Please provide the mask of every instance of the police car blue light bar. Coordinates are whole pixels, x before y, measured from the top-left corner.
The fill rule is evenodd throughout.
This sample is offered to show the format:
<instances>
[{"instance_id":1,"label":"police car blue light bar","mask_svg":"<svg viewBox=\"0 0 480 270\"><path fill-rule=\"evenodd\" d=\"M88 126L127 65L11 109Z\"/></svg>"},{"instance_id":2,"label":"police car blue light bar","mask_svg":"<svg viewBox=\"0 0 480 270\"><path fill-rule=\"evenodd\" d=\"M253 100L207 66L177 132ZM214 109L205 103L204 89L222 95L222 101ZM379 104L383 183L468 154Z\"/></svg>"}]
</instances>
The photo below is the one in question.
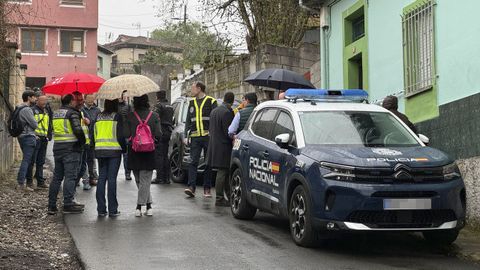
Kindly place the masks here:
<instances>
[{"instance_id":1,"label":"police car blue light bar","mask_svg":"<svg viewBox=\"0 0 480 270\"><path fill-rule=\"evenodd\" d=\"M362 102L368 100L368 94L365 90L357 89L330 90L322 89L288 89L285 95L286 99L293 100L301 99L304 100L321 100L344 101L355 101Z\"/></svg>"}]
</instances>

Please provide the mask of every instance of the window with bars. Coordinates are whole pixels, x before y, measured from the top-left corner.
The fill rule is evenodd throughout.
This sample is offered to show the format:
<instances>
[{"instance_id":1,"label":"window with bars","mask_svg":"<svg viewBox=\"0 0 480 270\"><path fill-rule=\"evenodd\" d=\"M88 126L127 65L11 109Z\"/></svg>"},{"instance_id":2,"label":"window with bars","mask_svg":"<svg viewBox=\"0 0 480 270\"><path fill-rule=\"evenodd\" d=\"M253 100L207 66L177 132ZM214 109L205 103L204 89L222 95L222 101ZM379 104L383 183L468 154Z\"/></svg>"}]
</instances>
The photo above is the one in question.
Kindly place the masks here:
<instances>
[{"instance_id":1,"label":"window with bars","mask_svg":"<svg viewBox=\"0 0 480 270\"><path fill-rule=\"evenodd\" d=\"M67 31L63 30L61 31L60 32L60 47L61 45L60 51L61 53L74 54L80 54L84 53L84 31Z\"/></svg>"},{"instance_id":2,"label":"window with bars","mask_svg":"<svg viewBox=\"0 0 480 270\"><path fill-rule=\"evenodd\" d=\"M24 52L37 52L41 53L45 52L46 30L44 29L21 29L21 51Z\"/></svg>"},{"instance_id":3,"label":"window with bars","mask_svg":"<svg viewBox=\"0 0 480 270\"><path fill-rule=\"evenodd\" d=\"M405 96L407 97L432 89L435 80L434 61L434 0L420 0L405 11L402 17L403 39L404 73L404 78Z\"/></svg>"},{"instance_id":4,"label":"window with bars","mask_svg":"<svg viewBox=\"0 0 480 270\"><path fill-rule=\"evenodd\" d=\"M82 5L84 4L83 1L84 0L61 0L61 4L66 5Z\"/></svg>"}]
</instances>

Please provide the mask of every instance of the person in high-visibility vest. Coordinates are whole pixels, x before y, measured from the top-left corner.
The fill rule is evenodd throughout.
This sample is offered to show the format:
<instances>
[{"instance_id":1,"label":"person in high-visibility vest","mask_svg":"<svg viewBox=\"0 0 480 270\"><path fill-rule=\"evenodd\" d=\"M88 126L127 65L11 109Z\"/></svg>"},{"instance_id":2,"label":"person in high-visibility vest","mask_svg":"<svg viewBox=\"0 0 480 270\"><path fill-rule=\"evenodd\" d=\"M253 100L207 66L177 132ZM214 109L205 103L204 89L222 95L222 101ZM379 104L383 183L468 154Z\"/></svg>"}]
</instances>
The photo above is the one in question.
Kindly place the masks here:
<instances>
[{"instance_id":1,"label":"person in high-visibility vest","mask_svg":"<svg viewBox=\"0 0 480 270\"><path fill-rule=\"evenodd\" d=\"M57 198L62 181L64 181L63 186L63 213L81 213L84 209L84 205L74 201L75 189L79 166L81 158L81 153L84 147L86 141L85 134L81 126L81 116L80 112L77 108L79 104L83 102L77 93L74 94L67 94L61 98L62 105L60 109L55 111L53 115L53 136L54 142L53 151L55 167L53 179L49 188L48 214L55 215L58 211L56 204Z\"/></svg>"},{"instance_id":2,"label":"person in high-visibility vest","mask_svg":"<svg viewBox=\"0 0 480 270\"><path fill-rule=\"evenodd\" d=\"M78 110L80 110L82 122L81 120L81 126L86 138L86 142L82 151L81 160L79 166L79 171L76 182L76 185L79 186L80 181L83 177L82 185L84 190L90 190L91 188L90 182L87 174L87 152L90 145L90 129L89 127L92 120L90 116L83 108L84 100L82 96L81 103L82 103L81 107L77 107Z\"/></svg>"},{"instance_id":3,"label":"person in high-visibility vest","mask_svg":"<svg viewBox=\"0 0 480 270\"><path fill-rule=\"evenodd\" d=\"M26 178L27 186L33 187L33 168L35 164L35 174L34 176L37 182L37 188L48 188L48 185L45 184L45 180L43 172L43 167L45 163L48 143L48 141L52 139L52 119L50 116L51 112L47 110L46 106L48 102L48 96L39 93L37 96L37 100L36 104L32 108L34 115L34 117L38 124L38 126L35 132L37 139L35 150L33 154L32 160L28 168Z\"/></svg>"},{"instance_id":4,"label":"person in high-visibility vest","mask_svg":"<svg viewBox=\"0 0 480 270\"><path fill-rule=\"evenodd\" d=\"M99 113L95 121L93 134L93 143L95 151L95 156L98 160L99 166L99 175L96 192L97 206L98 217L104 217L108 214L111 218L119 215L117 198L116 194L117 182L117 177L121 162L122 153L126 153L126 148L125 139L123 135L123 120L121 115L117 113L118 109L118 100L105 100L104 105L104 111ZM105 197L105 187L108 182L108 213Z\"/></svg>"},{"instance_id":5,"label":"person in high-visibility vest","mask_svg":"<svg viewBox=\"0 0 480 270\"><path fill-rule=\"evenodd\" d=\"M189 142L188 138L190 137L190 152L191 162L189 166L188 181L188 188L184 190L185 194L192 198L195 194L197 173L197 169L199 162L202 149L205 156L207 152L209 141L209 123L211 111L217 107L217 101L212 97L205 94L205 83L198 81L192 84L191 93L194 99L190 101L188 108L187 117L185 127L185 138L184 142L187 146ZM211 169L207 166L204 173L204 196L207 198L211 198Z\"/></svg>"}]
</instances>

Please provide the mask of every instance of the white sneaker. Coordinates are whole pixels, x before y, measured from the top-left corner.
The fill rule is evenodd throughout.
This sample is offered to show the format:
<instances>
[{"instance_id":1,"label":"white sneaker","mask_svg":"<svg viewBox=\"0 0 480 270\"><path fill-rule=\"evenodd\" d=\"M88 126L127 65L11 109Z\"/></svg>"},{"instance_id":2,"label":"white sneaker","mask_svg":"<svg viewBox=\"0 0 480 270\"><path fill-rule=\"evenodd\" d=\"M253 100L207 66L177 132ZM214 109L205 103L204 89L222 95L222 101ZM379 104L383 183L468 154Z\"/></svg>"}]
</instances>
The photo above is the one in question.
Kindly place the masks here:
<instances>
[{"instance_id":1,"label":"white sneaker","mask_svg":"<svg viewBox=\"0 0 480 270\"><path fill-rule=\"evenodd\" d=\"M145 212L145 215L148 216L153 216L153 209L149 208L151 209L147 209Z\"/></svg>"},{"instance_id":2,"label":"white sneaker","mask_svg":"<svg viewBox=\"0 0 480 270\"><path fill-rule=\"evenodd\" d=\"M142 215L142 213L140 209L136 209L135 212L135 217L141 217Z\"/></svg>"}]
</instances>

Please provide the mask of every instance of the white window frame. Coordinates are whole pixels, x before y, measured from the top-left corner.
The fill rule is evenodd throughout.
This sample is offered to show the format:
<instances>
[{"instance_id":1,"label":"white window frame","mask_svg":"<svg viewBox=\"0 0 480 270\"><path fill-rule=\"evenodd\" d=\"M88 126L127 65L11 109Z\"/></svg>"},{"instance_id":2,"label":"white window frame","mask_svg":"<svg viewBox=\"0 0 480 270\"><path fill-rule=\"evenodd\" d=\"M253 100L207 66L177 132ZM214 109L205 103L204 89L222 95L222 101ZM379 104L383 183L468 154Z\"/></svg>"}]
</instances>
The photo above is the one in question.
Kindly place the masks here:
<instances>
[{"instance_id":1,"label":"white window frame","mask_svg":"<svg viewBox=\"0 0 480 270\"><path fill-rule=\"evenodd\" d=\"M435 67L435 0L424 0L419 2L417 6L407 13L403 14L402 18L403 44L403 60L405 97L410 97L417 94L430 90L434 87L436 78Z\"/></svg>"},{"instance_id":2,"label":"white window frame","mask_svg":"<svg viewBox=\"0 0 480 270\"><path fill-rule=\"evenodd\" d=\"M64 0L59 0L59 4L61 7L78 8L85 8L86 4L86 1L84 0L82 0L82 4L81 5L79 4L64 3Z\"/></svg>"},{"instance_id":3,"label":"white window frame","mask_svg":"<svg viewBox=\"0 0 480 270\"><path fill-rule=\"evenodd\" d=\"M89 30L79 29L66 29L60 28L62 29L57 29L58 33L58 46L59 50L57 52L57 56L62 57L87 57L87 50L86 52L87 46L87 31ZM83 53L78 53L70 52L72 53L61 52L61 32L64 31L74 31L78 32L82 31L83 33Z\"/></svg>"},{"instance_id":4,"label":"white window frame","mask_svg":"<svg viewBox=\"0 0 480 270\"><path fill-rule=\"evenodd\" d=\"M19 48L18 50L20 51L21 55L32 56L48 56L48 38L49 30L48 28L32 27L19 27L18 30ZM36 30L44 30L45 32L45 42L44 46L45 50L42 52L23 52L22 49L22 30L26 29L24 30L31 30L29 29Z\"/></svg>"},{"instance_id":5,"label":"white window frame","mask_svg":"<svg viewBox=\"0 0 480 270\"><path fill-rule=\"evenodd\" d=\"M25 5L32 5L32 0L21 1L17 0L8 0L7 2L12 4Z\"/></svg>"}]
</instances>

